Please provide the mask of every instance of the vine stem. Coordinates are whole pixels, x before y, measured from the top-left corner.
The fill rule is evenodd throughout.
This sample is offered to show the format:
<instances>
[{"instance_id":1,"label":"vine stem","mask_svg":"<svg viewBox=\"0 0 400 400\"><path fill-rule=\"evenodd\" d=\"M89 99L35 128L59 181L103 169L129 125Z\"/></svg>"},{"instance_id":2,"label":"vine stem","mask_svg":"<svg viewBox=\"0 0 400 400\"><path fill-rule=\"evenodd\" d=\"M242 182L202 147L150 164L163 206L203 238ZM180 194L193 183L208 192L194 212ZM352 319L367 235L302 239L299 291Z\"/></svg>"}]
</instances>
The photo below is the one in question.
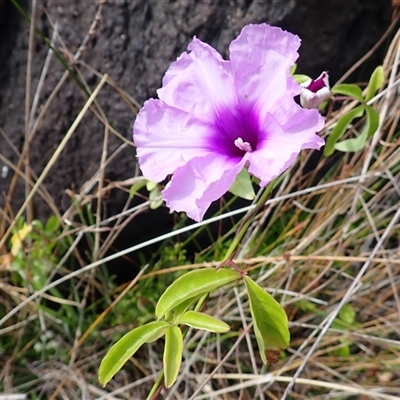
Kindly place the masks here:
<instances>
[{"instance_id":1,"label":"vine stem","mask_svg":"<svg viewBox=\"0 0 400 400\"><path fill-rule=\"evenodd\" d=\"M263 190L263 192L258 200L257 200L255 208L244 218L241 224L238 229L238 232L227 251L224 259L231 262L234 255L235 254L240 243L247 231L250 225L253 221L254 217L260 209L264 207L267 199L273 188L275 187L276 179L275 179L266 186ZM221 265L225 265L223 262Z\"/></svg>"}]
</instances>

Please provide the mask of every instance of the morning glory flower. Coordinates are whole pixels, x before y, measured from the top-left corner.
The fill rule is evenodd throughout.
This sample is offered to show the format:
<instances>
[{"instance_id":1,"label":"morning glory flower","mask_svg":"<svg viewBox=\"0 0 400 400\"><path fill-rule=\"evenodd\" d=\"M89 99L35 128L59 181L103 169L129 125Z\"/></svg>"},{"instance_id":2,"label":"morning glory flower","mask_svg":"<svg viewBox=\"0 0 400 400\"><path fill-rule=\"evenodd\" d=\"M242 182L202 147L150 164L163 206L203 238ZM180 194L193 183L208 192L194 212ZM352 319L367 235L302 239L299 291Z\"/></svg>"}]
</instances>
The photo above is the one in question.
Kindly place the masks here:
<instances>
[{"instance_id":1,"label":"morning glory flower","mask_svg":"<svg viewBox=\"0 0 400 400\"><path fill-rule=\"evenodd\" d=\"M164 76L162 88L157 91L159 99L151 99L145 102L134 123L134 136L140 168L147 179L158 182L173 174L162 193L167 206L172 210L186 212L188 216L196 221L200 221L212 202L220 198L227 192L243 167L260 180L260 185L265 186L289 167L302 149L319 149L325 141L316 134L325 123L317 110L304 109L294 101L294 97L300 94L301 88L290 75L290 68L298 57L299 37L277 27L261 24L246 26L230 45L230 60L226 60L212 47L195 37L188 47L189 52L184 52L169 68Z\"/></svg>"},{"instance_id":2,"label":"morning glory flower","mask_svg":"<svg viewBox=\"0 0 400 400\"><path fill-rule=\"evenodd\" d=\"M329 77L328 72L324 72L315 80L311 79L301 84L302 88L300 95L300 101L301 105L305 108L318 108L322 102L330 97L331 93L329 83Z\"/></svg>"}]
</instances>

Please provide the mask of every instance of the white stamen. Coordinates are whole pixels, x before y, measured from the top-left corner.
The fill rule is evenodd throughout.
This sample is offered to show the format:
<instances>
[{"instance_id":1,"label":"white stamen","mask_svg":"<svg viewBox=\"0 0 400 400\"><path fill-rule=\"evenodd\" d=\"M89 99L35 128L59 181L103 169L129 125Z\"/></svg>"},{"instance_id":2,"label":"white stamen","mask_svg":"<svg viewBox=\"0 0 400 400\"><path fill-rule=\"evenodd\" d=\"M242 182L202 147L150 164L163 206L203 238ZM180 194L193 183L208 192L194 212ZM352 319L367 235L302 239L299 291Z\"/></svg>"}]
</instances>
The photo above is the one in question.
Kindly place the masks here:
<instances>
[{"instance_id":1,"label":"white stamen","mask_svg":"<svg viewBox=\"0 0 400 400\"><path fill-rule=\"evenodd\" d=\"M252 149L250 143L246 142L244 142L242 138L238 137L234 142L235 146L241 150L245 151L246 152L252 152Z\"/></svg>"}]
</instances>

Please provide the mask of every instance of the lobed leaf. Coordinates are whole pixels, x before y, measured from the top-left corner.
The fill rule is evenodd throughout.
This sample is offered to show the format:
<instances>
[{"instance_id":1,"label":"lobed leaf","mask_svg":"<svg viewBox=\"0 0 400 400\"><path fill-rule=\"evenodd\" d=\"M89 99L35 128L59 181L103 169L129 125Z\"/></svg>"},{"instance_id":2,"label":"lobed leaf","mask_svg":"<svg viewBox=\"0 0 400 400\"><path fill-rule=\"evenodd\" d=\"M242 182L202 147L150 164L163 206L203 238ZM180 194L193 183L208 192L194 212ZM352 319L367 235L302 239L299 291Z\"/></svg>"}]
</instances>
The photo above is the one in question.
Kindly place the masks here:
<instances>
[{"instance_id":1,"label":"lobed leaf","mask_svg":"<svg viewBox=\"0 0 400 400\"><path fill-rule=\"evenodd\" d=\"M101 362L99 369L98 376L99 381L104 387L112 378L143 344L149 341L167 329L171 325L164 321L154 321L134 329L125 335L117 342L112 346Z\"/></svg>"},{"instance_id":2,"label":"lobed leaf","mask_svg":"<svg viewBox=\"0 0 400 400\"><path fill-rule=\"evenodd\" d=\"M176 380L178 375L181 364L182 359L183 345L183 338L181 329L177 326L170 326L166 329L165 336L165 344L163 361L164 367L164 378L165 386L168 388L172 386Z\"/></svg>"},{"instance_id":3,"label":"lobed leaf","mask_svg":"<svg viewBox=\"0 0 400 400\"><path fill-rule=\"evenodd\" d=\"M365 101L367 102L373 98L378 90L381 88L385 80L383 66L378 66L371 75L367 88L367 93L365 97Z\"/></svg>"},{"instance_id":4,"label":"lobed leaf","mask_svg":"<svg viewBox=\"0 0 400 400\"><path fill-rule=\"evenodd\" d=\"M364 100L361 89L358 85L354 84L340 84L335 86L331 89L331 93L344 95L355 99L361 102L365 101Z\"/></svg>"},{"instance_id":5,"label":"lobed leaf","mask_svg":"<svg viewBox=\"0 0 400 400\"><path fill-rule=\"evenodd\" d=\"M184 324L197 329L200 329L216 333L224 333L230 330L230 326L224 322L216 318L203 313L192 311L188 311L179 319L179 323Z\"/></svg>"},{"instance_id":6,"label":"lobed leaf","mask_svg":"<svg viewBox=\"0 0 400 400\"><path fill-rule=\"evenodd\" d=\"M235 271L222 268L218 269L214 268L205 268L207 269L202 269L191 271L180 277L167 288L160 298L156 306L155 313L158 319L164 316L164 315L175 307L189 299L205 294L237 279L241 276L239 273Z\"/></svg>"},{"instance_id":7,"label":"lobed leaf","mask_svg":"<svg viewBox=\"0 0 400 400\"><path fill-rule=\"evenodd\" d=\"M266 292L249 277L245 275L244 279L250 302L250 308L253 320L255 334L262 360L264 364L270 364L277 361L282 350L288 347L290 340L290 333L288 327L288 321L287 316L284 310L280 305L270 294Z\"/></svg>"},{"instance_id":8,"label":"lobed leaf","mask_svg":"<svg viewBox=\"0 0 400 400\"><path fill-rule=\"evenodd\" d=\"M336 126L332 130L329 136L328 136L324 150L324 156L330 156L333 152L335 148L335 145L337 142L343 135L348 128L349 124L356 118L360 117L364 114L364 110L365 110L364 106L360 105L344 115L337 121Z\"/></svg>"}]
</instances>

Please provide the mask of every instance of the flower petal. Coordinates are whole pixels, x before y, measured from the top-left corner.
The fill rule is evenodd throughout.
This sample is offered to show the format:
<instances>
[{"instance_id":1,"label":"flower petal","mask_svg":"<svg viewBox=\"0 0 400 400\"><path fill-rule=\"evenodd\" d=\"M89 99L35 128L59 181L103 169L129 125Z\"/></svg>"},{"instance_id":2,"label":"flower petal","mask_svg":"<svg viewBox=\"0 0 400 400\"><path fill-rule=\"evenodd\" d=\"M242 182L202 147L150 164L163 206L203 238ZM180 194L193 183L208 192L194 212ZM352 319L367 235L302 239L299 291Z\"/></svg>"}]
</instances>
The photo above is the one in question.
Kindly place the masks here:
<instances>
[{"instance_id":1,"label":"flower petal","mask_svg":"<svg viewBox=\"0 0 400 400\"><path fill-rule=\"evenodd\" d=\"M167 104L180 109L205 121L213 122L218 112L221 108L229 108L233 106L236 99L231 71L230 62L224 60L219 53L210 46L204 43L195 37L188 47L191 52L182 54L168 69L163 80L163 87L158 90L159 98Z\"/></svg>"},{"instance_id":2,"label":"flower petal","mask_svg":"<svg viewBox=\"0 0 400 400\"><path fill-rule=\"evenodd\" d=\"M234 76L237 98L243 108L256 106L261 111L273 108L275 101L289 90L293 96L300 93L301 88L290 75L290 68L298 57L297 51L300 45L299 37L276 27L272 27L265 24L249 25L244 27L240 35L230 44L231 63Z\"/></svg>"},{"instance_id":3,"label":"flower petal","mask_svg":"<svg viewBox=\"0 0 400 400\"><path fill-rule=\"evenodd\" d=\"M272 117L267 118L264 122L263 130L268 133L259 143L257 151L246 154L245 158L249 163L248 172L261 179L260 185L264 186L273 180L288 168L295 160L299 153L303 149L318 149L324 144L324 140L314 133L323 128L324 121L316 110L304 110L300 106L296 105L298 112L292 114L285 124L281 125Z\"/></svg>"},{"instance_id":4,"label":"flower petal","mask_svg":"<svg viewBox=\"0 0 400 400\"><path fill-rule=\"evenodd\" d=\"M313 109L311 108L317 109L322 103L324 101L330 97L331 96L331 92L329 88L327 87L323 87L323 88L317 91L318 92L313 92L307 88L303 88L301 91L300 96L300 102L303 107L306 108Z\"/></svg>"},{"instance_id":5,"label":"flower petal","mask_svg":"<svg viewBox=\"0 0 400 400\"><path fill-rule=\"evenodd\" d=\"M290 136L291 133L302 133L304 136L305 147L301 148L319 148L324 144L324 140L314 133L321 131L324 125L324 120L318 110L312 110L304 109L293 100L290 94L286 94L277 101L276 106L271 112L273 119L279 124L285 135ZM308 135L310 135L319 143L319 147L309 147L306 145L310 142ZM264 121L268 121L267 117ZM263 128L264 131L267 128Z\"/></svg>"},{"instance_id":6,"label":"flower petal","mask_svg":"<svg viewBox=\"0 0 400 400\"><path fill-rule=\"evenodd\" d=\"M151 99L146 102L136 118L133 129L134 133L134 140L137 147L137 155L139 159L139 164L144 176L148 179L159 182L166 178L167 174L172 174L176 169L183 165L192 158L208 154L207 146L209 146L209 142L206 137L212 134L210 128L199 120L180 110L168 106L159 100Z\"/></svg>"},{"instance_id":7,"label":"flower petal","mask_svg":"<svg viewBox=\"0 0 400 400\"><path fill-rule=\"evenodd\" d=\"M177 169L175 173L163 192L163 197L168 207L172 210L186 212L188 216L196 221L201 221L205 213L212 202L218 199L227 192L235 180L236 176L242 169L244 165L244 160L238 161L237 159L221 156L216 157L216 154L210 154L203 157L194 158L183 166Z\"/></svg>"}]
</instances>

